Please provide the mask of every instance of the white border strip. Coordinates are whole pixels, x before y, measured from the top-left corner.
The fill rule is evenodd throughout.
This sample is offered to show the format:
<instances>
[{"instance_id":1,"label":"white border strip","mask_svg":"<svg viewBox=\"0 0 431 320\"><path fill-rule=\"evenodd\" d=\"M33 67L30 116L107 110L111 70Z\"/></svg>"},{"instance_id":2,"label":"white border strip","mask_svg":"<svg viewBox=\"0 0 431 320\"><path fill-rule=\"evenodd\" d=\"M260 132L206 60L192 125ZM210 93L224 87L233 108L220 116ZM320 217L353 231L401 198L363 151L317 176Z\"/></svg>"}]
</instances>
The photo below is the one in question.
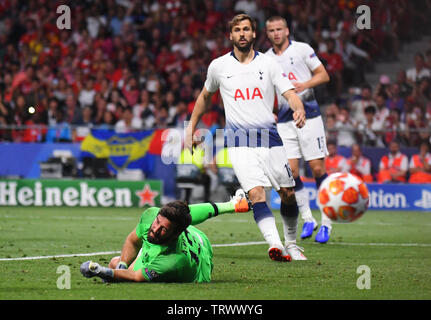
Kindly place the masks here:
<instances>
[{"instance_id":1,"label":"white border strip","mask_svg":"<svg viewBox=\"0 0 431 320\"><path fill-rule=\"evenodd\" d=\"M118 254L122 251L105 251L103 252L84 253L74 254L65 254L61 255L41 256L25 257L11 258L0 258L0 262L3 261L20 261L29 260L52 259L60 258L81 257L90 256L107 255ZM335 242L328 242L327 245L335 245L358 246L388 246L411 247L431 247L431 244L417 243L357 243ZM226 244L213 244L212 247L233 247L238 246L261 245L267 243L264 241L257 241L253 242L241 242ZM323 245L322 244L314 242L310 242L309 244Z\"/></svg>"}]
</instances>

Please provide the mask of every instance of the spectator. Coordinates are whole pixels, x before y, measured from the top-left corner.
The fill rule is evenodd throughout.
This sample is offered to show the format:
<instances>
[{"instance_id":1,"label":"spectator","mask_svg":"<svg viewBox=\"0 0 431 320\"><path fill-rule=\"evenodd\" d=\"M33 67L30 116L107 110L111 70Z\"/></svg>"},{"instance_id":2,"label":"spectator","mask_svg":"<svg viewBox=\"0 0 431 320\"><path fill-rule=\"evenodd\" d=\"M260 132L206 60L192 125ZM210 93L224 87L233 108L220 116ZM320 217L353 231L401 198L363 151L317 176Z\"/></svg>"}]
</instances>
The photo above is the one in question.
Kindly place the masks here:
<instances>
[{"instance_id":1,"label":"spectator","mask_svg":"<svg viewBox=\"0 0 431 320\"><path fill-rule=\"evenodd\" d=\"M74 95L72 94L71 94L66 97L65 105L65 109L66 113L63 120L68 123L71 124L76 124L81 122L82 120L82 110L80 106L78 104Z\"/></svg>"},{"instance_id":2,"label":"spectator","mask_svg":"<svg viewBox=\"0 0 431 320\"><path fill-rule=\"evenodd\" d=\"M326 40L327 52L321 52L320 56L324 63L327 71L330 76L332 81L327 85L331 86L333 83L335 86L335 88L330 87L330 92L334 94L338 97L341 93L343 88L343 84L342 73L344 68L342 56L335 51L335 40L331 38Z\"/></svg>"},{"instance_id":3,"label":"spectator","mask_svg":"<svg viewBox=\"0 0 431 320\"><path fill-rule=\"evenodd\" d=\"M12 123L12 112L10 104L6 102L3 98L1 91L0 92L0 117L4 118L3 119L4 124L11 123Z\"/></svg>"},{"instance_id":4,"label":"spectator","mask_svg":"<svg viewBox=\"0 0 431 320\"><path fill-rule=\"evenodd\" d=\"M425 55L425 67L431 70L431 49L427 49L429 50L426 50Z\"/></svg>"},{"instance_id":5,"label":"spectator","mask_svg":"<svg viewBox=\"0 0 431 320\"><path fill-rule=\"evenodd\" d=\"M350 147L356 142L355 133L357 126L356 122L350 118L350 114L347 108L341 108L335 126L337 130L337 142L338 146L345 146Z\"/></svg>"},{"instance_id":6,"label":"spectator","mask_svg":"<svg viewBox=\"0 0 431 320\"><path fill-rule=\"evenodd\" d=\"M66 79L62 78L60 78L57 82L57 83L54 87L53 95L57 100L61 101L65 101L68 94L68 88Z\"/></svg>"},{"instance_id":7,"label":"spectator","mask_svg":"<svg viewBox=\"0 0 431 320\"><path fill-rule=\"evenodd\" d=\"M375 116L376 112L376 108L372 105L365 108L365 119L358 126L358 131L361 135L362 144L366 146L379 147L385 147L382 137L383 133L383 128L381 123L376 120Z\"/></svg>"},{"instance_id":8,"label":"spectator","mask_svg":"<svg viewBox=\"0 0 431 320\"><path fill-rule=\"evenodd\" d=\"M126 101L120 89L113 89L107 101L107 105L106 108L111 111L117 114L117 111L128 106Z\"/></svg>"},{"instance_id":9,"label":"spectator","mask_svg":"<svg viewBox=\"0 0 431 320\"><path fill-rule=\"evenodd\" d=\"M375 119L380 125L380 126L384 127L385 122L388 117L390 113L390 112L386 105L386 100L384 96L385 95L380 94L378 95L377 95L375 99L376 105L376 110Z\"/></svg>"},{"instance_id":10,"label":"spectator","mask_svg":"<svg viewBox=\"0 0 431 320\"><path fill-rule=\"evenodd\" d=\"M389 153L381 158L379 165L378 179L377 179L379 183L402 183L406 182L406 176L408 169L408 159L406 155L400 152L400 144L396 140L392 140L389 145Z\"/></svg>"},{"instance_id":11,"label":"spectator","mask_svg":"<svg viewBox=\"0 0 431 320\"><path fill-rule=\"evenodd\" d=\"M122 87L122 91L123 95L124 96L128 106L132 106L136 105L137 102L139 97L139 92L137 80L135 77L131 76L127 81L125 85Z\"/></svg>"},{"instance_id":12,"label":"spectator","mask_svg":"<svg viewBox=\"0 0 431 320\"><path fill-rule=\"evenodd\" d=\"M403 144L407 144L408 138L408 132L406 124L400 121L400 111L397 109L392 109L384 124L384 128L385 132L384 141L388 146L392 140L396 140Z\"/></svg>"},{"instance_id":13,"label":"spectator","mask_svg":"<svg viewBox=\"0 0 431 320\"><path fill-rule=\"evenodd\" d=\"M410 146L419 146L422 141L426 141L430 138L429 125L429 121L427 121L422 109L417 105L411 105L411 112L408 112L406 116L406 123L409 131L408 136Z\"/></svg>"},{"instance_id":14,"label":"spectator","mask_svg":"<svg viewBox=\"0 0 431 320\"><path fill-rule=\"evenodd\" d=\"M325 166L326 172L327 172L329 176L331 173L340 172L347 172L348 170L347 163L345 157L342 156L337 153L337 145L335 141L328 141L327 144L328 151L328 155L325 159Z\"/></svg>"},{"instance_id":15,"label":"spectator","mask_svg":"<svg viewBox=\"0 0 431 320\"><path fill-rule=\"evenodd\" d=\"M409 172L410 174L409 183L431 183L431 155L429 152L429 144L426 142L422 142L420 145L419 152L418 154L414 154L411 159L409 165Z\"/></svg>"},{"instance_id":16,"label":"spectator","mask_svg":"<svg viewBox=\"0 0 431 320\"><path fill-rule=\"evenodd\" d=\"M337 141L337 138L338 132L336 128L336 117L332 115L330 115L330 116L326 118L325 125L325 134L326 138L329 142L329 140Z\"/></svg>"},{"instance_id":17,"label":"spectator","mask_svg":"<svg viewBox=\"0 0 431 320\"><path fill-rule=\"evenodd\" d=\"M171 123L174 127L180 128L184 128L185 126L185 121L189 121L190 116L187 109L187 104L183 101L179 101L176 107L176 113Z\"/></svg>"},{"instance_id":18,"label":"spectator","mask_svg":"<svg viewBox=\"0 0 431 320\"><path fill-rule=\"evenodd\" d=\"M96 93L95 89L94 88L94 79L93 77L89 77L85 82L85 84L84 88L80 91L79 95L78 100L80 104L81 108L92 105L94 101L94 97Z\"/></svg>"},{"instance_id":19,"label":"spectator","mask_svg":"<svg viewBox=\"0 0 431 320\"><path fill-rule=\"evenodd\" d=\"M401 97L401 92L400 87L397 83L393 83L390 88L388 92L389 96L387 100L386 101L386 105L389 110L397 109L400 113L404 113L404 109L405 99Z\"/></svg>"},{"instance_id":20,"label":"spectator","mask_svg":"<svg viewBox=\"0 0 431 320\"><path fill-rule=\"evenodd\" d=\"M99 129L108 130L112 130L114 127L116 122L114 114L110 111L109 110L105 110L103 116L103 121L98 127Z\"/></svg>"},{"instance_id":21,"label":"spectator","mask_svg":"<svg viewBox=\"0 0 431 320\"><path fill-rule=\"evenodd\" d=\"M380 76L379 82L376 88L375 89L374 97L376 97L380 95L384 97L385 101L389 96L390 95L389 91L391 84L391 80L389 76L384 74Z\"/></svg>"},{"instance_id":22,"label":"spectator","mask_svg":"<svg viewBox=\"0 0 431 320\"><path fill-rule=\"evenodd\" d=\"M339 38L341 34L341 31L338 25L338 21L336 16L331 15L328 19L328 27L323 30L322 31L322 35L324 39L330 39L334 40Z\"/></svg>"},{"instance_id":23,"label":"spectator","mask_svg":"<svg viewBox=\"0 0 431 320\"><path fill-rule=\"evenodd\" d=\"M415 86L414 91L412 95L412 99L421 107L424 108L429 105L431 105L431 93L430 78L424 78L420 80L419 80L417 85Z\"/></svg>"},{"instance_id":24,"label":"spectator","mask_svg":"<svg viewBox=\"0 0 431 320\"><path fill-rule=\"evenodd\" d=\"M82 121L79 123L75 123L76 127L73 131L73 141L75 142L79 142L83 140L90 132L94 124L93 125L92 115L92 111L91 107L87 106L83 108L82 115Z\"/></svg>"},{"instance_id":25,"label":"spectator","mask_svg":"<svg viewBox=\"0 0 431 320\"><path fill-rule=\"evenodd\" d=\"M413 90L413 89L412 85L408 83L407 79L406 72L405 70L401 70L397 73L397 77L396 82L398 85L400 89L400 97L404 98L404 99L411 95Z\"/></svg>"},{"instance_id":26,"label":"spectator","mask_svg":"<svg viewBox=\"0 0 431 320\"><path fill-rule=\"evenodd\" d=\"M64 112L60 109L59 108L56 112L56 124L54 125L50 125L48 128L46 135L46 142L72 142L72 131L70 125L64 118Z\"/></svg>"},{"instance_id":27,"label":"spectator","mask_svg":"<svg viewBox=\"0 0 431 320\"><path fill-rule=\"evenodd\" d=\"M169 114L167 106L164 104L163 106L156 110L155 117L155 122L154 124L156 128L161 128L163 129L168 127L169 121Z\"/></svg>"},{"instance_id":28,"label":"spectator","mask_svg":"<svg viewBox=\"0 0 431 320\"><path fill-rule=\"evenodd\" d=\"M352 156L346 160L347 171L351 173L360 177L364 182L369 183L373 183L373 177L371 173L371 161L367 158L363 156L362 151L359 144L353 144L351 152L352 152Z\"/></svg>"},{"instance_id":29,"label":"spectator","mask_svg":"<svg viewBox=\"0 0 431 320\"><path fill-rule=\"evenodd\" d=\"M32 143L37 142L42 142L44 139L46 132L47 134L47 129L45 125L42 123L41 118L41 113L35 112L30 115L30 116L26 121L25 123L26 127L23 131L22 138L22 142Z\"/></svg>"},{"instance_id":30,"label":"spectator","mask_svg":"<svg viewBox=\"0 0 431 320\"><path fill-rule=\"evenodd\" d=\"M60 108L58 100L54 97L53 97L48 100L48 108L46 112L46 119L45 123L46 123L51 126L56 124L56 111Z\"/></svg>"},{"instance_id":31,"label":"spectator","mask_svg":"<svg viewBox=\"0 0 431 320\"><path fill-rule=\"evenodd\" d=\"M363 84L361 88L361 94L360 99L353 101L351 105L352 114L352 119L358 123L362 122L365 118L365 112L364 114L365 108L366 108L370 106L376 106L376 102L373 100L372 95L372 89L370 85L368 84Z\"/></svg>"},{"instance_id":32,"label":"spectator","mask_svg":"<svg viewBox=\"0 0 431 320\"><path fill-rule=\"evenodd\" d=\"M17 125L22 125L27 121L30 116L28 112L28 107L29 107L27 103L24 95L20 94L19 94L13 102L13 123Z\"/></svg>"},{"instance_id":33,"label":"spectator","mask_svg":"<svg viewBox=\"0 0 431 320\"><path fill-rule=\"evenodd\" d=\"M134 117L131 107L127 107L122 110L121 120L117 121L115 125L115 131L118 133L124 133L136 131L142 129L142 121L140 118Z\"/></svg>"},{"instance_id":34,"label":"spectator","mask_svg":"<svg viewBox=\"0 0 431 320\"><path fill-rule=\"evenodd\" d=\"M3 141L12 142L13 140L13 138L11 130L7 128L2 128L2 126L8 126L8 123L5 117L0 112L0 141L3 142Z\"/></svg>"},{"instance_id":35,"label":"spectator","mask_svg":"<svg viewBox=\"0 0 431 320\"><path fill-rule=\"evenodd\" d=\"M431 77L431 70L426 67L424 57L422 53L418 52L415 56L414 60L415 66L407 70L406 75L408 83L409 81L413 86L416 82L416 81L420 80L425 77Z\"/></svg>"},{"instance_id":36,"label":"spectator","mask_svg":"<svg viewBox=\"0 0 431 320\"><path fill-rule=\"evenodd\" d=\"M148 129L153 127L154 125L155 118L154 117L154 112L155 108L154 104L150 102L150 95L148 91L144 89L142 90L141 90L138 103L133 107L133 111L134 117L140 118L142 119L144 128Z\"/></svg>"},{"instance_id":37,"label":"spectator","mask_svg":"<svg viewBox=\"0 0 431 320\"><path fill-rule=\"evenodd\" d=\"M361 83L365 80L365 75L364 77L366 63L372 59L367 52L361 49L354 44L351 39L351 36L347 30L343 30L340 35L338 39L338 52L342 55L344 68L343 73L343 78L348 84L357 85Z\"/></svg>"}]
</instances>

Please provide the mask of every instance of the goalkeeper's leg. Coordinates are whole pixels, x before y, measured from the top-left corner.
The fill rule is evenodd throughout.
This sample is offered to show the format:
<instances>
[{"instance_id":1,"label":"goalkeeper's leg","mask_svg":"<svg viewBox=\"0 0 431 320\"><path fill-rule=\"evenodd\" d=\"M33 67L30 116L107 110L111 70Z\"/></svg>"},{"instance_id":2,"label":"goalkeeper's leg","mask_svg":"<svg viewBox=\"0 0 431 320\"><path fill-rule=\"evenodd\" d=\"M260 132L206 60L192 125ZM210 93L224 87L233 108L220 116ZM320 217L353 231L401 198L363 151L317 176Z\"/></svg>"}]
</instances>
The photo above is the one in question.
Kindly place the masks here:
<instances>
[{"instance_id":1,"label":"goalkeeper's leg","mask_svg":"<svg viewBox=\"0 0 431 320\"><path fill-rule=\"evenodd\" d=\"M190 211L192 218L191 225L195 225L201 223L210 218L215 217L222 214L229 213L242 212L246 212L250 211L250 204L243 191L240 188L236 193L236 194L231 200L227 202L217 203L210 202L206 203L196 204L189 205Z\"/></svg>"}]
</instances>

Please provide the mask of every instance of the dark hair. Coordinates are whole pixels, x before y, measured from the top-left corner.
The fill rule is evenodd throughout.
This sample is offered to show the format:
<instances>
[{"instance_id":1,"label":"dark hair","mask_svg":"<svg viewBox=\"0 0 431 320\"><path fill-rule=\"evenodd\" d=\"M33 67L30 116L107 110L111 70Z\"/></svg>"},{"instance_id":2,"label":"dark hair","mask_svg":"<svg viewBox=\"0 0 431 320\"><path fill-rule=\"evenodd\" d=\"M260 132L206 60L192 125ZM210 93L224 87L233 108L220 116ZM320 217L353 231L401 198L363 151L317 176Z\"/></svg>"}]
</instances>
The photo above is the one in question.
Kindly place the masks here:
<instances>
[{"instance_id":1,"label":"dark hair","mask_svg":"<svg viewBox=\"0 0 431 320\"><path fill-rule=\"evenodd\" d=\"M337 142L336 141L332 139L333 140L328 140L327 143L327 145L332 145L337 146Z\"/></svg>"},{"instance_id":2,"label":"dark hair","mask_svg":"<svg viewBox=\"0 0 431 320\"><path fill-rule=\"evenodd\" d=\"M178 234L182 232L190 225L192 220L189 207L185 201L176 200L168 203L161 208L159 212L160 215L166 218L170 221L175 224L175 230Z\"/></svg>"},{"instance_id":3,"label":"dark hair","mask_svg":"<svg viewBox=\"0 0 431 320\"><path fill-rule=\"evenodd\" d=\"M256 31L256 21L250 16L246 14L237 14L239 15L235 15L229 23L229 31L231 32L234 26L238 25L241 21L248 20L249 20L252 28L252 31Z\"/></svg>"},{"instance_id":4,"label":"dark hair","mask_svg":"<svg viewBox=\"0 0 431 320\"><path fill-rule=\"evenodd\" d=\"M277 21L282 21L287 28L287 23L286 19L280 16L276 15L274 16L272 16L266 20L266 23L269 23Z\"/></svg>"},{"instance_id":5,"label":"dark hair","mask_svg":"<svg viewBox=\"0 0 431 320\"><path fill-rule=\"evenodd\" d=\"M376 109L373 105L369 105L371 106L367 106L364 110L364 113L370 113L374 114L376 113Z\"/></svg>"},{"instance_id":6,"label":"dark hair","mask_svg":"<svg viewBox=\"0 0 431 320\"><path fill-rule=\"evenodd\" d=\"M424 60L424 56L421 52L417 52L415 55L415 59L416 57L420 57L423 61Z\"/></svg>"},{"instance_id":7,"label":"dark hair","mask_svg":"<svg viewBox=\"0 0 431 320\"><path fill-rule=\"evenodd\" d=\"M369 89L371 92L372 88L371 85L367 83L363 83L365 84L362 84L361 89Z\"/></svg>"}]
</instances>

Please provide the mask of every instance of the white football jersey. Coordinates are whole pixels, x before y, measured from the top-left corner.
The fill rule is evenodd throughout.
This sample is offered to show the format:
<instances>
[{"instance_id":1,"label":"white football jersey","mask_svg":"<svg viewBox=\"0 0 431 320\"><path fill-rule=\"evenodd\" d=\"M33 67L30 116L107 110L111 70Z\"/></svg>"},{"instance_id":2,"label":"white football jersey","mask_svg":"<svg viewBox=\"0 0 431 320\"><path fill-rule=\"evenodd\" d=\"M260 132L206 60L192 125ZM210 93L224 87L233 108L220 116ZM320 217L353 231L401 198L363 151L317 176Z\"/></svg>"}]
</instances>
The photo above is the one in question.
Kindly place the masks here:
<instances>
[{"instance_id":1,"label":"white football jersey","mask_svg":"<svg viewBox=\"0 0 431 320\"><path fill-rule=\"evenodd\" d=\"M230 129L234 132L240 131L245 132L248 138L252 136L251 131L254 130L268 129L269 133L269 146L283 145L277 133L275 120L273 116L273 109L275 96L274 87L280 94L294 88L279 64L272 58L259 52L255 51L254 59L248 64L239 63L232 51L212 61L208 68L207 77L205 84L206 91L214 92L219 89L223 100L226 119L226 124L225 129ZM259 147L260 141L260 131L257 134L257 141L245 145L250 146L256 142ZM244 142L239 145L245 146ZM235 146L239 146L236 142Z\"/></svg>"},{"instance_id":2,"label":"white football jersey","mask_svg":"<svg viewBox=\"0 0 431 320\"><path fill-rule=\"evenodd\" d=\"M276 55L272 47L265 54L275 59L281 66L290 81L303 83L311 79L313 75L312 71L314 70L322 64L311 46L306 43L294 41L289 41L289 47L280 55ZM298 94L304 104L307 118L311 118L320 115L320 110L315 99L313 89L307 89ZM280 109L282 112L281 118L279 117L279 121L283 123L283 120L292 120L292 111L290 110L288 115L286 115L289 119L284 119L284 113L287 112L288 107L288 103L277 90L277 97ZM281 110L284 106L286 110Z\"/></svg>"}]
</instances>

